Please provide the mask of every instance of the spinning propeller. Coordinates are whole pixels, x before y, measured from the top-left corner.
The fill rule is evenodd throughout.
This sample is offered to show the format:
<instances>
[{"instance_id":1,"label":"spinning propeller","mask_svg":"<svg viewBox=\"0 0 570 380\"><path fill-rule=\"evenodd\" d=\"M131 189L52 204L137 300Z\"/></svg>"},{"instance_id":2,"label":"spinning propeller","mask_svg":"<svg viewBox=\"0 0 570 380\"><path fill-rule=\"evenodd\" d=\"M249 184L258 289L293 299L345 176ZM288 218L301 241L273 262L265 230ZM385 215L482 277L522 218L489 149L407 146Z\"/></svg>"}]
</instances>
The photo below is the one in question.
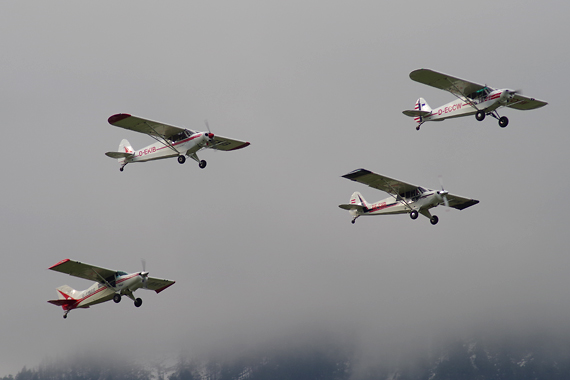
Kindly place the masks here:
<instances>
[{"instance_id":1,"label":"spinning propeller","mask_svg":"<svg viewBox=\"0 0 570 380\"><path fill-rule=\"evenodd\" d=\"M444 189L442 177L440 175L439 177L441 188L441 190L436 192L443 201L445 206L448 207L449 207L449 203L447 198L447 194L450 193Z\"/></svg>"},{"instance_id":2,"label":"spinning propeller","mask_svg":"<svg viewBox=\"0 0 570 380\"><path fill-rule=\"evenodd\" d=\"M138 274L140 275L142 279L142 283L144 284L144 288L148 287L147 286L147 283L149 272L146 271L146 261L143 259L141 259L142 266L143 270Z\"/></svg>"}]
</instances>

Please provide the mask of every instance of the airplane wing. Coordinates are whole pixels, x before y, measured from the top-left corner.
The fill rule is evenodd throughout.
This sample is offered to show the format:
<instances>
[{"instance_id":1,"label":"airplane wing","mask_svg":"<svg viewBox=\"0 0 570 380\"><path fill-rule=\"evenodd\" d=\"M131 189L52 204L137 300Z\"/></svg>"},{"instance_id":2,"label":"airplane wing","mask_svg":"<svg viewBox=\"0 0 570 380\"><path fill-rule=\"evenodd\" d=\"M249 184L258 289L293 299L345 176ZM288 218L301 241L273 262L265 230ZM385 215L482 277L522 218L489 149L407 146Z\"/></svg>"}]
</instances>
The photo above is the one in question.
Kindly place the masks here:
<instances>
[{"instance_id":1,"label":"airplane wing","mask_svg":"<svg viewBox=\"0 0 570 380\"><path fill-rule=\"evenodd\" d=\"M451 76L428 69L418 69L411 72L409 75L412 80L440 89L450 92L457 96L467 96L486 87L486 86Z\"/></svg>"},{"instance_id":2,"label":"airplane wing","mask_svg":"<svg viewBox=\"0 0 570 380\"><path fill-rule=\"evenodd\" d=\"M396 195L409 191L416 190L418 186L401 181L377 174L365 169L357 169L341 177L343 177L356 182L359 182L374 188L391 194Z\"/></svg>"},{"instance_id":3,"label":"airplane wing","mask_svg":"<svg viewBox=\"0 0 570 380\"><path fill-rule=\"evenodd\" d=\"M210 148L223 151L228 151L240 149L249 146L251 143L247 142L228 138L220 136L214 136L214 145Z\"/></svg>"},{"instance_id":4,"label":"airplane wing","mask_svg":"<svg viewBox=\"0 0 570 380\"><path fill-rule=\"evenodd\" d=\"M77 277L102 283L105 282L102 280L114 275L116 271L108 269L95 266L77 261L73 261L69 259L65 259L56 264L49 268L49 269Z\"/></svg>"},{"instance_id":5,"label":"airplane wing","mask_svg":"<svg viewBox=\"0 0 570 380\"><path fill-rule=\"evenodd\" d=\"M162 138L168 138L186 130L183 128L177 127L127 114L116 114L108 118L108 122L112 125L126 129Z\"/></svg>"},{"instance_id":6,"label":"airplane wing","mask_svg":"<svg viewBox=\"0 0 570 380\"><path fill-rule=\"evenodd\" d=\"M539 108L544 106L549 103L539 100L523 96L517 93L509 102L506 107L508 107L520 110L527 110Z\"/></svg>"},{"instance_id":7,"label":"airplane wing","mask_svg":"<svg viewBox=\"0 0 570 380\"><path fill-rule=\"evenodd\" d=\"M458 196L451 194L447 194L447 198L449 203L449 207L456 208L454 209L462 210L471 206L478 204L480 202L477 200L471 199Z\"/></svg>"},{"instance_id":8,"label":"airplane wing","mask_svg":"<svg viewBox=\"0 0 570 380\"><path fill-rule=\"evenodd\" d=\"M147 280L146 288L152 290L153 290L157 293L159 293L175 283L175 281L168 280L149 277Z\"/></svg>"}]
</instances>

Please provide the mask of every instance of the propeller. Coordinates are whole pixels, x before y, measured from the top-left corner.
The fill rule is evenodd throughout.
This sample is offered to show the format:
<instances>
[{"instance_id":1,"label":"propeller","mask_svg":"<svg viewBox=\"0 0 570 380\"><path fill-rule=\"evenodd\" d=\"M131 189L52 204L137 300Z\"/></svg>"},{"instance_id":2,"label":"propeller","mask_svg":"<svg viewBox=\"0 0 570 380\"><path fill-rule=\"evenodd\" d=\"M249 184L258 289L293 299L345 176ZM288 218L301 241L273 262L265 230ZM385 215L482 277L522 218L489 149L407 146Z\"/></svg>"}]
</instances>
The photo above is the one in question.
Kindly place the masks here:
<instances>
[{"instance_id":1,"label":"propeller","mask_svg":"<svg viewBox=\"0 0 570 380\"><path fill-rule=\"evenodd\" d=\"M147 283L149 272L146 271L146 260L142 259L141 258L141 262L143 270L143 271L139 273L142 279L142 283L144 284L144 288L148 287L147 286Z\"/></svg>"},{"instance_id":2,"label":"propeller","mask_svg":"<svg viewBox=\"0 0 570 380\"><path fill-rule=\"evenodd\" d=\"M441 198L443 201L445 206L448 207L449 207L449 203L447 197L448 191L445 190L443 184L442 176L439 176L439 179L441 187L441 191L437 191L437 193Z\"/></svg>"},{"instance_id":3,"label":"propeller","mask_svg":"<svg viewBox=\"0 0 570 380\"><path fill-rule=\"evenodd\" d=\"M215 135L211 132L208 121L206 118L204 121L207 128L208 132L206 135L210 140L211 145L210 148L214 148L217 144L215 143L214 138Z\"/></svg>"}]
</instances>

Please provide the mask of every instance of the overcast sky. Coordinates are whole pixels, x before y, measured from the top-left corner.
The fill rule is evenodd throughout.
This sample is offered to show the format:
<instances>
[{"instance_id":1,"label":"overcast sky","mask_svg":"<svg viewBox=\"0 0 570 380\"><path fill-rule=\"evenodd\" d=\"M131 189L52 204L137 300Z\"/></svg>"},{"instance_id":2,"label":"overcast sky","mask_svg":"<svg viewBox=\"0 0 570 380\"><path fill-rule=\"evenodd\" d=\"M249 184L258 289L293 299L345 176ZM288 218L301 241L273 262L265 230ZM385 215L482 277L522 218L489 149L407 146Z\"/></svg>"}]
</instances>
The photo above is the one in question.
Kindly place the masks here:
<instances>
[{"instance_id":1,"label":"overcast sky","mask_svg":"<svg viewBox=\"0 0 570 380\"><path fill-rule=\"evenodd\" d=\"M0 215L3 290L0 295L0 377L40 363L43 359L64 357L84 347L130 353L134 356L196 354L231 345L246 347L320 329L342 336L348 333L370 351L442 331L462 331L510 326L528 332L547 326L559 331L569 331L570 293L568 140L568 45L570 4L564 2L522 3L518 1L437 2L295 1L203 1L181 2L117 1L79 2L64 1L2 2L0 6L0 96L3 143L0 152L3 182ZM403 115L421 95L433 108L454 99L453 95L409 80L409 73L416 68L429 68L497 88L522 89L524 94L550 103L535 111L501 110L511 123L503 130L492 117L480 122L470 117L425 124L418 133L413 120ZM136 150L154 142L150 137L108 125L109 115L127 113L195 130L203 129L206 118L214 134L250 141L252 146L233 152L200 152L209 165L203 170L191 159L181 166L175 159L128 165L122 174L116 161L104 156L126 137ZM358 190L369 202L385 198L386 194L340 177L360 167L425 187L438 188L440 174L451 193L480 200L480 204L462 211L440 207L431 211L441 219L436 227L421 215L415 222L405 215L361 218L352 226L349 213L337 207ZM55 287L65 284L84 290L91 283L46 269L65 258L128 272L140 270L143 257L152 276L176 280L176 284L161 294L139 290L145 304L139 309L129 300L73 311L65 321L61 309L45 302L56 297Z\"/></svg>"}]
</instances>

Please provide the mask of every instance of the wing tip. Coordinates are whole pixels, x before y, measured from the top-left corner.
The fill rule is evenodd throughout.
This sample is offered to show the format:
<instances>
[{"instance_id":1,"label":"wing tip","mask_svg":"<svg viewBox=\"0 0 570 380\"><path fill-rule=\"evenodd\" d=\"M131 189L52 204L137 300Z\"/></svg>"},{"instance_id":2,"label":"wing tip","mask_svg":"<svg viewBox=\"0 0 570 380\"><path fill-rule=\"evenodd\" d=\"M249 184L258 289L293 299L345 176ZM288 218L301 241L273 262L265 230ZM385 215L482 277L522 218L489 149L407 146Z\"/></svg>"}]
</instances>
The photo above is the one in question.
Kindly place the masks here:
<instances>
[{"instance_id":1,"label":"wing tip","mask_svg":"<svg viewBox=\"0 0 570 380\"><path fill-rule=\"evenodd\" d=\"M110 116L108 119L109 124L114 125L114 124L131 116L130 114L126 114L121 113Z\"/></svg>"},{"instance_id":2,"label":"wing tip","mask_svg":"<svg viewBox=\"0 0 570 380\"><path fill-rule=\"evenodd\" d=\"M246 142L234 148L228 150L231 151L241 149L246 147L250 145L250 142Z\"/></svg>"},{"instance_id":3,"label":"wing tip","mask_svg":"<svg viewBox=\"0 0 570 380\"><path fill-rule=\"evenodd\" d=\"M359 169L353 170L353 171L349 173L342 176L342 177L350 180L354 180L354 179L364 175L371 174L372 172L366 169L361 168Z\"/></svg>"},{"instance_id":4,"label":"wing tip","mask_svg":"<svg viewBox=\"0 0 570 380\"><path fill-rule=\"evenodd\" d=\"M164 287L157 289L155 291L157 294L161 292L171 286L175 284L175 281L171 281L173 282L169 284L164 286Z\"/></svg>"},{"instance_id":5,"label":"wing tip","mask_svg":"<svg viewBox=\"0 0 570 380\"><path fill-rule=\"evenodd\" d=\"M69 261L71 260L69 259L66 259L62 260L54 265L48 268L48 269L52 269L56 267Z\"/></svg>"}]
</instances>

